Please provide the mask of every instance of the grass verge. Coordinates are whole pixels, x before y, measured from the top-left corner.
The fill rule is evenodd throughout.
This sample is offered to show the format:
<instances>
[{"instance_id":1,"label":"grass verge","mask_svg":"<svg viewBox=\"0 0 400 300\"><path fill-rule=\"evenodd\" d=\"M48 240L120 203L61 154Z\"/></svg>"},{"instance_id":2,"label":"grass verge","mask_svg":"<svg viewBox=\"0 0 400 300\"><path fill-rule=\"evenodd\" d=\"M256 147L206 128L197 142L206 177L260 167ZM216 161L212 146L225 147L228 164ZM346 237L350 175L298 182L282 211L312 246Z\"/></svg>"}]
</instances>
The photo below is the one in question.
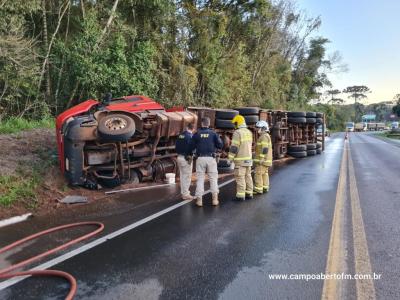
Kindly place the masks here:
<instances>
[{"instance_id":1,"label":"grass verge","mask_svg":"<svg viewBox=\"0 0 400 300\"><path fill-rule=\"evenodd\" d=\"M50 117L47 117L40 120L30 120L22 118L13 117L0 122L0 134L10 134L19 132L25 130L33 129L38 128L53 128L54 126L54 119Z\"/></svg>"},{"instance_id":2,"label":"grass verge","mask_svg":"<svg viewBox=\"0 0 400 300\"><path fill-rule=\"evenodd\" d=\"M43 182L47 170L52 166L56 164L56 158L48 158L53 156L47 151L41 151L36 153L40 157L39 161L31 164L25 165L19 164L17 171L17 175L9 176L11 175L6 175L0 176L0 207L9 207L17 202L21 202L26 208L31 209L36 208L38 202L37 191L40 186Z\"/></svg>"}]
</instances>

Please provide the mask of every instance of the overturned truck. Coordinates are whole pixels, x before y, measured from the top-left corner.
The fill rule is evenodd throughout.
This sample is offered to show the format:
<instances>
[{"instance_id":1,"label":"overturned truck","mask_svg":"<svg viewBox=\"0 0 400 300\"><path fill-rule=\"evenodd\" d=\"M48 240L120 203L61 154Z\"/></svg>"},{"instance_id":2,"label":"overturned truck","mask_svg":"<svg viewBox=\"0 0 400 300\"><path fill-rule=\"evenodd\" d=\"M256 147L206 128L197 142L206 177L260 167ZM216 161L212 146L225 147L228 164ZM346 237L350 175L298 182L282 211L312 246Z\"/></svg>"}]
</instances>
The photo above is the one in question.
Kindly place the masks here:
<instances>
[{"instance_id":1,"label":"overturned truck","mask_svg":"<svg viewBox=\"0 0 400 300\"><path fill-rule=\"evenodd\" d=\"M164 179L166 173L176 172L177 166L176 161L175 142L177 137L190 122L198 127L202 117L210 117L211 125L222 138L224 146L219 156L218 166L221 172L228 171L230 167L227 156L234 128L231 119L239 113L244 116L249 127L254 133L254 143L257 138L255 123L259 120L265 120L270 124L274 159L281 159L289 155L297 158L320 154L324 148L324 129L316 130L325 123L323 114L314 112L292 112L260 109L256 107L245 107L234 109L216 109L197 107L165 109L162 105L147 97L135 95L112 99L106 101L88 100L65 111L57 117L56 124L58 151L61 170L70 184L93 188L97 188L98 184L108 187L113 187L125 182L136 183Z\"/></svg>"}]
</instances>

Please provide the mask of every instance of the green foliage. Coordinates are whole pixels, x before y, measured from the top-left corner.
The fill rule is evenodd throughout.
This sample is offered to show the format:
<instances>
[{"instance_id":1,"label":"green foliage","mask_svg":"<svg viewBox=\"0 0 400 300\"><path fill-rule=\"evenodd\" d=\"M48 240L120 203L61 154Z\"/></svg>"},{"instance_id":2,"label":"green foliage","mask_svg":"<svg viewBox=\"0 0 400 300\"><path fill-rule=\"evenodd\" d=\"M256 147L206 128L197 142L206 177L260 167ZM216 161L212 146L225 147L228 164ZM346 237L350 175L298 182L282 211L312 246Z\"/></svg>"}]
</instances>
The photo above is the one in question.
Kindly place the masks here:
<instances>
[{"instance_id":1,"label":"green foliage","mask_svg":"<svg viewBox=\"0 0 400 300\"><path fill-rule=\"evenodd\" d=\"M15 117L12 117L4 121L0 121L0 134L6 134L15 133L26 130L38 128L53 128L54 126L54 119L50 117L48 117L41 119L37 120L27 119Z\"/></svg>"},{"instance_id":2,"label":"green foliage","mask_svg":"<svg viewBox=\"0 0 400 300\"><path fill-rule=\"evenodd\" d=\"M26 178L13 176L0 176L0 207L7 207L11 205L17 201L23 201L28 208L33 208L36 204L37 200L35 191L39 183L38 179L33 177Z\"/></svg>"},{"instance_id":3,"label":"green foliage","mask_svg":"<svg viewBox=\"0 0 400 300\"><path fill-rule=\"evenodd\" d=\"M7 51L0 51L0 119L16 116L26 116L37 119L42 119L44 114L56 114L68 107L90 98L99 98L108 91L116 96L142 94L155 98L166 106L179 105L201 105L217 107L233 107L243 105L258 105L266 108L295 109L308 107L310 99L317 98L320 88L330 85L327 73L334 63L326 58L326 45L329 41L323 37L311 39L311 34L320 26L321 20L317 18L310 18L295 9L289 0L278 1L264 0L231 1L219 0L192 1L144 0L119 1L114 13L112 8L115 1L73 1L69 2L29 0L25 1L6 1L0 13L0 47Z\"/></svg>"}]
</instances>

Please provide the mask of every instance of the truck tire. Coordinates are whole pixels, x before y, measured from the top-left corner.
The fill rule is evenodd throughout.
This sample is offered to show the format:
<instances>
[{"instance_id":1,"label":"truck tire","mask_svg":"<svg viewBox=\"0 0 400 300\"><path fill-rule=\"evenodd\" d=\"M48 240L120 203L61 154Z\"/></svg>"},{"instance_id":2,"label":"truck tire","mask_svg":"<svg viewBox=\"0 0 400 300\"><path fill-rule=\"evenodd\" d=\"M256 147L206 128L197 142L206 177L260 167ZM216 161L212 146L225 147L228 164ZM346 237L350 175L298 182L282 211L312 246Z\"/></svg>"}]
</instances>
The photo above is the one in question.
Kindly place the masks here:
<instances>
[{"instance_id":1,"label":"truck tire","mask_svg":"<svg viewBox=\"0 0 400 300\"><path fill-rule=\"evenodd\" d=\"M310 143L312 144L307 144L307 146L306 144L307 150L313 150L317 149L317 144L315 143Z\"/></svg>"},{"instance_id":2,"label":"truck tire","mask_svg":"<svg viewBox=\"0 0 400 300\"><path fill-rule=\"evenodd\" d=\"M222 109L217 109L216 112L216 119L231 120L237 115L240 113L236 110Z\"/></svg>"},{"instance_id":3,"label":"truck tire","mask_svg":"<svg viewBox=\"0 0 400 300\"><path fill-rule=\"evenodd\" d=\"M316 153L319 154L323 153L322 152L322 149L316 149Z\"/></svg>"},{"instance_id":4,"label":"truck tire","mask_svg":"<svg viewBox=\"0 0 400 300\"><path fill-rule=\"evenodd\" d=\"M232 169L229 167L218 167L218 173L221 174L226 174L233 173L234 171L234 169Z\"/></svg>"},{"instance_id":5,"label":"truck tire","mask_svg":"<svg viewBox=\"0 0 400 300\"><path fill-rule=\"evenodd\" d=\"M306 112L288 112L287 115L288 117L293 118L301 117L302 118L306 117Z\"/></svg>"},{"instance_id":6,"label":"truck tire","mask_svg":"<svg viewBox=\"0 0 400 300\"><path fill-rule=\"evenodd\" d=\"M316 124L322 124L323 123L323 119L321 118L316 118Z\"/></svg>"},{"instance_id":7,"label":"truck tire","mask_svg":"<svg viewBox=\"0 0 400 300\"><path fill-rule=\"evenodd\" d=\"M301 124L306 123L306 118L304 117L289 117L288 119L288 123L299 123Z\"/></svg>"},{"instance_id":8,"label":"truck tire","mask_svg":"<svg viewBox=\"0 0 400 300\"><path fill-rule=\"evenodd\" d=\"M220 159L217 166L219 167L217 168L224 168L228 167L228 169L231 165L230 161L226 159Z\"/></svg>"},{"instance_id":9,"label":"truck tire","mask_svg":"<svg viewBox=\"0 0 400 300\"><path fill-rule=\"evenodd\" d=\"M245 115L244 117L247 125L252 125L256 124L259 120L259 116L257 115Z\"/></svg>"},{"instance_id":10,"label":"truck tire","mask_svg":"<svg viewBox=\"0 0 400 300\"><path fill-rule=\"evenodd\" d=\"M307 156L312 156L316 155L317 151L315 150L307 150Z\"/></svg>"},{"instance_id":11,"label":"truck tire","mask_svg":"<svg viewBox=\"0 0 400 300\"><path fill-rule=\"evenodd\" d=\"M217 119L216 119L215 123L215 127L219 129L235 129L235 127L231 120Z\"/></svg>"},{"instance_id":12,"label":"truck tire","mask_svg":"<svg viewBox=\"0 0 400 300\"><path fill-rule=\"evenodd\" d=\"M238 111L240 115L245 116L254 115L258 115L260 110L260 108L258 107L242 107L234 109Z\"/></svg>"},{"instance_id":13,"label":"truck tire","mask_svg":"<svg viewBox=\"0 0 400 300\"><path fill-rule=\"evenodd\" d=\"M293 145L288 147L288 152L297 152L306 151L307 149L307 145Z\"/></svg>"},{"instance_id":14,"label":"truck tire","mask_svg":"<svg viewBox=\"0 0 400 300\"><path fill-rule=\"evenodd\" d=\"M323 113L319 112L317 112L316 115L317 118L323 118Z\"/></svg>"},{"instance_id":15,"label":"truck tire","mask_svg":"<svg viewBox=\"0 0 400 300\"><path fill-rule=\"evenodd\" d=\"M322 147L322 143L321 142L317 142L316 146L317 144L317 149L323 148Z\"/></svg>"},{"instance_id":16,"label":"truck tire","mask_svg":"<svg viewBox=\"0 0 400 300\"><path fill-rule=\"evenodd\" d=\"M316 118L308 117L306 119L306 123L311 124L315 124L316 122Z\"/></svg>"},{"instance_id":17,"label":"truck tire","mask_svg":"<svg viewBox=\"0 0 400 300\"><path fill-rule=\"evenodd\" d=\"M135 132L136 127L134 120L130 117L126 115L122 114L109 114L101 118L98 122L98 127L97 129L99 137L104 140L121 141L125 141L132 137Z\"/></svg>"},{"instance_id":18,"label":"truck tire","mask_svg":"<svg viewBox=\"0 0 400 300\"><path fill-rule=\"evenodd\" d=\"M295 158L302 158L307 157L307 151L301 151L297 152L293 152L287 153L291 156Z\"/></svg>"},{"instance_id":19,"label":"truck tire","mask_svg":"<svg viewBox=\"0 0 400 300\"><path fill-rule=\"evenodd\" d=\"M119 176L117 176L113 178L97 178L98 183L103 187L108 188L113 188L118 186L121 184L121 180ZM112 175L112 171L99 171L98 173L101 175L106 176L110 176Z\"/></svg>"},{"instance_id":20,"label":"truck tire","mask_svg":"<svg viewBox=\"0 0 400 300\"><path fill-rule=\"evenodd\" d=\"M309 118L316 118L316 112L306 112L306 117Z\"/></svg>"}]
</instances>

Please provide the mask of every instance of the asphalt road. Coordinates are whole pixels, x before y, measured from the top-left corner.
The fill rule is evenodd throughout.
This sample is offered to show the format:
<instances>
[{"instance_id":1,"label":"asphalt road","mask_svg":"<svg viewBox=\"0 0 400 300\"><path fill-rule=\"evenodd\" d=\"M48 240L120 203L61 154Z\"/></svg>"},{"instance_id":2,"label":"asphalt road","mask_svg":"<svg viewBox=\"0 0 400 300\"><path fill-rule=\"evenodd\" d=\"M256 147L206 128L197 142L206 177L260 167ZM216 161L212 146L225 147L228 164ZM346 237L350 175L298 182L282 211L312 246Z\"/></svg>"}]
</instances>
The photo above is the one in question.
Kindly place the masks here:
<instances>
[{"instance_id":1,"label":"asphalt road","mask_svg":"<svg viewBox=\"0 0 400 300\"><path fill-rule=\"evenodd\" d=\"M339 259L340 271L352 274L370 265L373 272L380 274L383 278L358 285L358 281L347 280L331 287L341 296L348 299L365 297L365 291L373 290L370 298L399 299L400 228L397 222L400 218L400 187L398 183L400 148L365 134L350 134L350 142L345 141L343 134L332 135L323 154L294 161L276 170L271 178L271 189L269 193L241 203L231 201L235 193L233 183L221 188L222 204L212 208L208 194L204 208L197 208L191 203L183 205L167 213L52 267L73 274L78 280L77 299L321 299L321 295L326 295L325 280L274 280L269 277L275 274L324 274L330 270L327 261L331 256ZM88 212L86 219L104 221L107 234L178 203L175 189L146 191L140 197L125 193L109 211ZM0 291L0 299L63 299L69 287L64 282L51 278L29 278ZM25 223L2 231L2 245L14 238L36 230ZM341 229L337 241L345 251L340 251L331 237L333 227ZM14 253L0 261L6 265L21 259L21 255ZM24 247L24 252L33 252L55 241ZM346 178L340 193L338 187L339 177ZM335 205L339 198L344 208L340 211ZM359 197L360 207L352 206ZM357 210L361 212L362 227L357 214ZM53 224L62 222L56 217ZM351 182L353 172L356 180ZM367 240L363 245L363 235ZM346 157L345 164L340 163Z\"/></svg>"}]
</instances>

